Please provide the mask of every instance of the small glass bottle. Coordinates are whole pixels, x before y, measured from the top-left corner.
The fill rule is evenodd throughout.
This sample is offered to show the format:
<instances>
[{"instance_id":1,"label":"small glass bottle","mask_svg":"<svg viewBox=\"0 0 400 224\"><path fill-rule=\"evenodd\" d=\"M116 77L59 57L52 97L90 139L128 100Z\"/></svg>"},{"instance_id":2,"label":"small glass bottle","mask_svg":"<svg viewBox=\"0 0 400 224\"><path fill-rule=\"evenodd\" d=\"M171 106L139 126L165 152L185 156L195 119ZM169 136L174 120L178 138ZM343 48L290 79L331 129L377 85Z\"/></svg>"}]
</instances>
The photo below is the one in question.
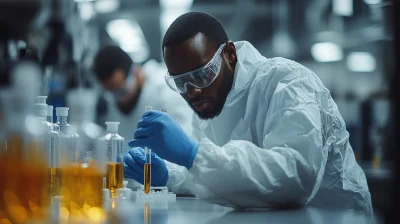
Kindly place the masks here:
<instances>
[{"instance_id":1,"label":"small glass bottle","mask_svg":"<svg viewBox=\"0 0 400 224\"><path fill-rule=\"evenodd\" d=\"M48 122L53 124L53 110L54 110L52 105L48 105L47 112L47 113L46 119Z\"/></svg>"},{"instance_id":2,"label":"small glass bottle","mask_svg":"<svg viewBox=\"0 0 400 224\"><path fill-rule=\"evenodd\" d=\"M114 198L116 197L116 189L123 187L123 166L122 159L117 157L121 157L123 152L123 144L124 138L118 135L118 128L119 122L105 122L107 126L107 134L99 139L100 145L100 150L105 150L107 163L106 186L111 192L111 197Z\"/></svg>"},{"instance_id":3,"label":"small glass bottle","mask_svg":"<svg viewBox=\"0 0 400 224\"><path fill-rule=\"evenodd\" d=\"M65 155L67 161L78 162L82 161L83 158L81 158L80 151L78 146L79 136L76 132L74 127L68 123L68 112L69 108L67 107L57 107L56 109L57 121L56 125L58 128L60 135L60 145L62 157L64 157Z\"/></svg>"},{"instance_id":4,"label":"small glass bottle","mask_svg":"<svg viewBox=\"0 0 400 224\"><path fill-rule=\"evenodd\" d=\"M45 97L41 96L42 97L38 97L38 103L35 104L36 115L38 119L42 125L47 131L42 137L43 145L47 155L48 175L48 191L50 196L55 196L60 194L60 183L61 179L60 163L59 159L60 157L60 145L61 141L60 134L54 130L55 125L47 121L48 109L48 105L43 103L39 99L43 99Z\"/></svg>"}]
</instances>

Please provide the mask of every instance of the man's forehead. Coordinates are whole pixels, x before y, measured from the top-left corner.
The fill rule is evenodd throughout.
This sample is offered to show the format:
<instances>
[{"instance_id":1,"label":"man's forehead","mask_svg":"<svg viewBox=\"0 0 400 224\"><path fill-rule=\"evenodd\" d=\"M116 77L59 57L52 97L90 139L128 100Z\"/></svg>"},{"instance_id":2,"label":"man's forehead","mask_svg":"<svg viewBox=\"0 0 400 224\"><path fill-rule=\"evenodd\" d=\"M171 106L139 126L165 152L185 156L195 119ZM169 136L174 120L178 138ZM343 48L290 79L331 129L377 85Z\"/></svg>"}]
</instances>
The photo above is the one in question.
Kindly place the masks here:
<instances>
[{"instance_id":1,"label":"man's forehead","mask_svg":"<svg viewBox=\"0 0 400 224\"><path fill-rule=\"evenodd\" d=\"M182 43L171 46L164 47L164 53L165 57L169 54L183 53L188 52L196 52L200 53L205 50L207 44L206 37L201 33L199 33L194 36L182 42Z\"/></svg>"},{"instance_id":2,"label":"man's forehead","mask_svg":"<svg viewBox=\"0 0 400 224\"><path fill-rule=\"evenodd\" d=\"M208 62L212 57L215 52L212 50L206 40L205 36L201 33L200 33L185 41L180 44L164 48L164 58L170 74L179 74L193 70L198 68L202 66Z\"/></svg>"}]
</instances>

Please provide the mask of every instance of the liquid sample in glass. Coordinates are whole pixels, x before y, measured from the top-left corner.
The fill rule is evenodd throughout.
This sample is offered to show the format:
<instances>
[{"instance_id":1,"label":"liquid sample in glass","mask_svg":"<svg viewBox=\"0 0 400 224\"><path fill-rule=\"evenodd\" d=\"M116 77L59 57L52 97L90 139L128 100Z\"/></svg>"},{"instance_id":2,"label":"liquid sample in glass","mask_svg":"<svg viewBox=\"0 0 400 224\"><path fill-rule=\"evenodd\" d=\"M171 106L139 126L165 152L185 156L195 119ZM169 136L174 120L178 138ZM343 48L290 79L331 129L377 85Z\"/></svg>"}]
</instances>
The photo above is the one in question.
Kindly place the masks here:
<instances>
[{"instance_id":1,"label":"liquid sample in glass","mask_svg":"<svg viewBox=\"0 0 400 224\"><path fill-rule=\"evenodd\" d=\"M146 194L150 193L151 177L151 164L147 163L144 166L144 190L145 194Z\"/></svg>"},{"instance_id":2,"label":"liquid sample in glass","mask_svg":"<svg viewBox=\"0 0 400 224\"><path fill-rule=\"evenodd\" d=\"M67 222L77 222L78 220L85 221L81 223L95 223L105 221L105 213L102 207L103 205L102 189L103 183L103 176L99 169L92 163L74 163L62 169L62 173L61 186L60 190L63 197L60 211L60 220L62 223Z\"/></svg>"},{"instance_id":3,"label":"liquid sample in glass","mask_svg":"<svg viewBox=\"0 0 400 224\"><path fill-rule=\"evenodd\" d=\"M7 211L4 204L5 202L3 197L3 193L5 189L5 187L3 183L1 183L0 186L0 223L11 223L11 222L8 217L7 212ZM0 154L0 180L2 181L6 180L7 174L6 165L7 161L4 157L4 155Z\"/></svg>"},{"instance_id":4,"label":"liquid sample in glass","mask_svg":"<svg viewBox=\"0 0 400 224\"><path fill-rule=\"evenodd\" d=\"M111 194L111 198L115 198L116 196L116 189L124 187L123 186L123 165L122 163L108 162L107 165L107 171L106 186L109 190L110 189Z\"/></svg>"},{"instance_id":5,"label":"liquid sample in glass","mask_svg":"<svg viewBox=\"0 0 400 224\"><path fill-rule=\"evenodd\" d=\"M1 203L0 210L1 221L13 223L29 223L37 222L39 223L47 221L49 216L47 210L49 198L46 191L47 177L45 162L42 160L43 156L40 152L41 148L35 142L25 142L19 137L10 137L8 143L8 150L2 157L1 185L0 190L1 197L0 202ZM29 145L29 150L23 149Z\"/></svg>"},{"instance_id":6,"label":"liquid sample in glass","mask_svg":"<svg viewBox=\"0 0 400 224\"><path fill-rule=\"evenodd\" d=\"M49 175L48 177L49 187L48 185L49 195L51 196L55 196L60 195L61 174L61 169L59 168L48 168Z\"/></svg>"}]
</instances>

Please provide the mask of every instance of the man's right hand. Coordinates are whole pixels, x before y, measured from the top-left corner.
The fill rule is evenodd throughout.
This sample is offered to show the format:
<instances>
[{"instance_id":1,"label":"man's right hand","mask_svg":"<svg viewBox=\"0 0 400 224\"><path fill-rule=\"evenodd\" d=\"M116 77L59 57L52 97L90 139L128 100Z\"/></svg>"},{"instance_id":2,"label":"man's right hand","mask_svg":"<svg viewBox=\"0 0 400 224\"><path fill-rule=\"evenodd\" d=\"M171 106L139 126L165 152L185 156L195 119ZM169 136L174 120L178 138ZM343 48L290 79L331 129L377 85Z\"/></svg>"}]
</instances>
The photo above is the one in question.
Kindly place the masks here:
<instances>
[{"instance_id":1,"label":"man's right hand","mask_svg":"<svg viewBox=\"0 0 400 224\"><path fill-rule=\"evenodd\" d=\"M144 179L144 171L145 157L144 148L136 147L131 149L123 155L124 169L124 176L135 180L143 185ZM165 186L168 180L169 175L164 160L159 157L154 153L152 153L151 158L151 186Z\"/></svg>"}]
</instances>

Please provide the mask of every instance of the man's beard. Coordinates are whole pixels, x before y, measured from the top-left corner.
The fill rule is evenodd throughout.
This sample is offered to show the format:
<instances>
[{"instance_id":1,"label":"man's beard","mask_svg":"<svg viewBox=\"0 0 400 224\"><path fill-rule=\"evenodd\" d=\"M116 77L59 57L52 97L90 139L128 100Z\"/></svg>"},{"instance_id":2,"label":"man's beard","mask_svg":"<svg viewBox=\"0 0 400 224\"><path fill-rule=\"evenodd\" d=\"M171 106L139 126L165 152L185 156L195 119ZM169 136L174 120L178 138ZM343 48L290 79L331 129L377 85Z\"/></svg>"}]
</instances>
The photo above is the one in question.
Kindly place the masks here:
<instances>
[{"instance_id":1,"label":"man's beard","mask_svg":"<svg viewBox=\"0 0 400 224\"><path fill-rule=\"evenodd\" d=\"M196 110L189 104L193 110L199 117L200 119L205 120L212 119L218 116L219 116L222 111L228 95L232 87L233 81L233 74L229 71L228 66L228 65L223 59L224 66L223 71L223 77L221 89L220 87L218 91L216 102L212 111L208 112L209 111L203 111L201 112Z\"/></svg>"}]
</instances>

